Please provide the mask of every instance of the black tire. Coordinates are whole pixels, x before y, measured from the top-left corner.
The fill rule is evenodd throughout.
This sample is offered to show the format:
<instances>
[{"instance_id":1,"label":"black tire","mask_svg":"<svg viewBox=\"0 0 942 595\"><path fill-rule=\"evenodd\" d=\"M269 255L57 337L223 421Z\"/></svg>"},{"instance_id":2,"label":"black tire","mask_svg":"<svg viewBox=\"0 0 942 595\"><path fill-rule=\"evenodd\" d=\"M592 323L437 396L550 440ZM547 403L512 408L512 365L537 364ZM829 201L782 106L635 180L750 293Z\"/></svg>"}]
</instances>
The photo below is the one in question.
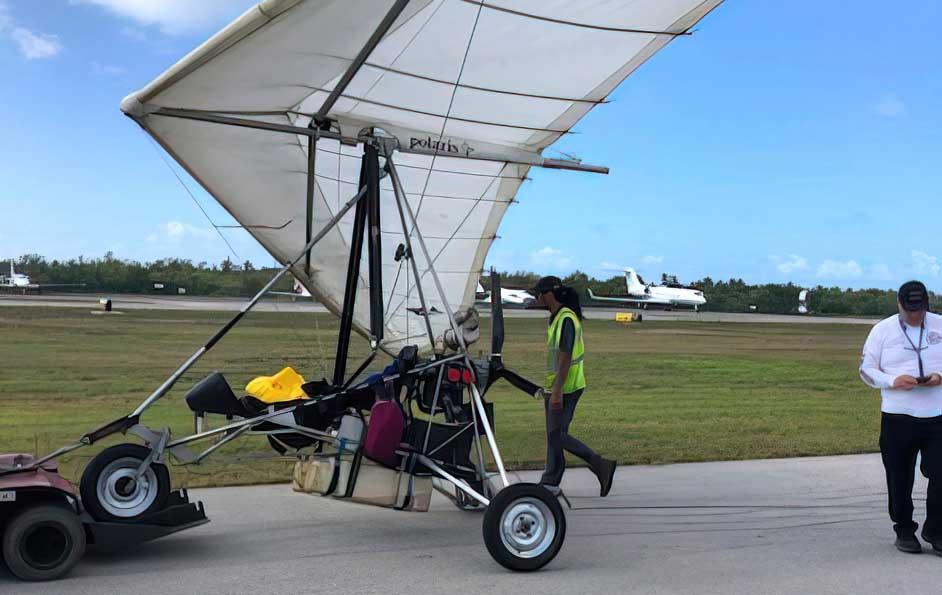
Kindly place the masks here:
<instances>
[{"instance_id":1,"label":"black tire","mask_svg":"<svg viewBox=\"0 0 942 595\"><path fill-rule=\"evenodd\" d=\"M124 477L137 468L150 454L150 448L135 444L120 444L105 449L90 462L83 473L80 484L80 493L85 510L96 520L104 522L131 522L165 507L169 496L171 486L169 472L164 464L152 463L139 482ZM117 482L111 479L118 476Z\"/></svg>"},{"instance_id":2,"label":"black tire","mask_svg":"<svg viewBox=\"0 0 942 595\"><path fill-rule=\"evenodd\" d=\"M521 483L509 486L500 491L491 501L484 514L483 533L485 544L493 559L506 568L516 571L533 571L541 568L555 558L562 546L566 530L566 518L556 497L543 487L536 484ZM537 520L535 537L539 538L534 544L525 543L529 536L521 542L516 541L518 523L529 523ZM533 524L521 529L525 532L532 530ZM519 549L515 545L524 546Z\"/></svg>"},{"instance_id":3,"label":"black tire","mask_svg":"<svg viewBox=\"0 0 942 595\"><path fill-rule=\"evenodd\" d=\"M86 538L83 526L76 513L62 505L47 504L27 508L18 513L8 524L3 539L3 556L11 572L19 578L28 581L42 581L58 579L68 573L85 554Z\"/></svg>"}]
</instances>

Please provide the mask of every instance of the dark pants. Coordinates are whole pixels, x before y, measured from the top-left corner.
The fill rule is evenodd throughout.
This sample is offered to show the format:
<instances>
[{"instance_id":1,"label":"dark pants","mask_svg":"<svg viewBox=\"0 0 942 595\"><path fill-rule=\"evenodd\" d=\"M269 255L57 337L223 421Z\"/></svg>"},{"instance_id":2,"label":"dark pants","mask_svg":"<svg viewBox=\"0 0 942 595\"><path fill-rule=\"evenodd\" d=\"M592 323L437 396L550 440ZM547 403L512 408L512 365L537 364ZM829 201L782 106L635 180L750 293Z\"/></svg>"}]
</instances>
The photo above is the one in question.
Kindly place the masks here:
<instances>
[{"instance_id":1,"label":"dark pants","mask_svg":"<svg viewBox=\"0 0 942 595\"><path fill-rule=\"evenodd\" d=\"M929 479L926 505L927 515L922 533L931 541L942 541L942 417L926 418L916 418L911 416L883 413L881 425L880 446L887 479L890 517L898 534L908 534L916 531L918 524L913 521L913 505L912 494L917 454L921 453L921 473Z\"/></svg>"},{"instance_id":2,"label":"dark pants","mask_svg":"<svg viewBox=\"0 0 942 595\"><path fill-rule=\"evenodd\" d=\"M580 458L593 467L598 459L598 455L589 447L569 434L569 428L573 418L576 406L583 392L579 390L572 393L563 395L563 408L559 410L552 410L549 405L549 398L545 399L547 442L546 468L539 483L558 486L565 470L565 463L564 450Z\"/></svg>"}]
</instances>

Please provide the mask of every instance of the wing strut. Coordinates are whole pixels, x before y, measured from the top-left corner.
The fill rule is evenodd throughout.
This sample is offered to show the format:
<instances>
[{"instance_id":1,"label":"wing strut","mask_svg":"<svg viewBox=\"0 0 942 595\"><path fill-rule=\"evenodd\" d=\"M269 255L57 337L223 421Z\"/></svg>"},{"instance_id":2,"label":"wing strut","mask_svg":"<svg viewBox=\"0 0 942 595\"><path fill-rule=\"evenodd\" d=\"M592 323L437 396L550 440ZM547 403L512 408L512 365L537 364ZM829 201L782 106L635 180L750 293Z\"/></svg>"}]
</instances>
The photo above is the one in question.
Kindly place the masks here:
<instances>
[{"instance_id":1,"label":"wing strut","mask_svg":"<svg viewBox=\"0 0 942 595\"><path fill-rule=\"evenodd\" d=\"M314 120L325 121L330 110L335 104L359 70L405 8L410 0L396 0L376 29L349 66L324 102L316 115Z\"/></svg>"},{"instance_id":2,"label":"wing strut","mask_svg":"<svg viewBox=\"0 0 942 595\"><path fill-rule=\"evenodd\" d=\"M367 244L370 324L370 348L375 350L384 336L384 311L382 291L380 205L380 173L378 151L372 143L365 143L360 172L359 189L366 199L357 205L350 242L350 250L333 377L333 385L344 386L361 266L364 240L368 228Z\"/></svg>"}]
</instances>

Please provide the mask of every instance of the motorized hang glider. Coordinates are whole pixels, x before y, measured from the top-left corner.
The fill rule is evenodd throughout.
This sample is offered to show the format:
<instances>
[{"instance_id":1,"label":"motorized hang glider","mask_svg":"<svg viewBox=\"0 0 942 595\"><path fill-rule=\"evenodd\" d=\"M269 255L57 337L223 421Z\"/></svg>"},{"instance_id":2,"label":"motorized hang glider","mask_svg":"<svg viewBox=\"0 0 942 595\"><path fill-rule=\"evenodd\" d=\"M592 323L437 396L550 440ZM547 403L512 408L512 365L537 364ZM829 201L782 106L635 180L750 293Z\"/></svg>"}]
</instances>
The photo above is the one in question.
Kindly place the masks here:
<instances>
[{"instance_id":1,"label":"motorized hang glider","mask_svg":"<svg viewBox=\"0 0 942 595\"><path fill-rule=\"evenodd\" d=\"M360 185L363 159L376 161L372 139L390 136L403 194L415 215L450 305L456 309L473 305L476 284L504 213L532 166L607 172L575 161L550 159L541 155L646 60L676 37L684 35L721 0L661 0L585 2L533 0L400 0L270 0L257 5L144 88L125 99L121 109L143 127L281 263L289 262L315 233L326 226ZM407 344L427 345L427 325L408 310L420 306L415 277L404 260L391 258L405 241L391 179L380 183L381 275L372 277L363 262L353 318L354 329L370 337L369 291L371 283L381 284L384 308L382 345L392 352ZM343 312L348 260L357 219L351 211L292 272L314 296L339 317ZM446 310L436 291L426 291L427 309ZM444 316L429 321L436 337L449 327ZM414 253L422 279L428 283L429 263Z\"/></svg>"},{"instance_id":2,"label":"motorized hang glider","mask_svg":"<svg viewBox=\"0 0 942 595\"><path fill-rule=\"evenodd\" d=\"M37 468L48 460L122 431L143 438L147 446L125 444L107 449L90 461L81 481L82 503L95 519L124 527L193 505L169 493L168 458L194 465L242 434L261 433L279 450L312 446L314 455L331 457L334 480L320 492L354 498L368 458L407 479L406 502L412 497L413 481L431 477L450 486L459 507L484 506L484 539L494 559L511 569L533 571L552 560L565 536L565 518L554 494L537 484L509 484L493 432L493 412L482 396L498 377L537 397L543 390L503 368L500 354L503 337L499 276L492 277L492 354L483 361L473 359L468 347L478 329L473 304L481 270L502 218L532 166L603 173L608 169L569 159L551 159L542 154L644 62L672 40L684 35L722 0L268 0L257 5L145 87L125 98L120 108L152 137L285 267L247 305L131 413L82 436L80 440L11 473ZM237 398L220 374L211 375L188 392L186 401L197 417L197 433L181 438L145 426L140 418L284 276L290 273L341 320L333 379L305 385L303 399L278 404ZM372 355L348 374L347 353L352 330L369 339ZM360 374L381 350L398 356L372 383L361 383ZM351 464L344 456L346 437L358 418L366 438L351 438L356 454ZM230 421L209 431L201 425L203 413L225 414ZM197 454L187 448L204 438L216 441ZM201 511L169 515L206 522ZM485 443L498 473L486 470ZM368 420L357 412L373 407ZM342 477L347 491L337 492Z\"/></svg>"}]
</instances>

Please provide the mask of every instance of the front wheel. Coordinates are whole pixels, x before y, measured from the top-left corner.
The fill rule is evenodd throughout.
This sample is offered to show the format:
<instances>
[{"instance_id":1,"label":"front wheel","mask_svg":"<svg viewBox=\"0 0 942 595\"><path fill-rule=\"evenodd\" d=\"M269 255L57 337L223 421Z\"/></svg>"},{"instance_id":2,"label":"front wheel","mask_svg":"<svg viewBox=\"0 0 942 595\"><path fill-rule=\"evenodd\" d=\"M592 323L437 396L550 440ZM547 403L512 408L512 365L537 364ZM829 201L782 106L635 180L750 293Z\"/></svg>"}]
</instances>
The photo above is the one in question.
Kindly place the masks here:
<instances>
[{"instance_id":1,"label":"front wheel","mask_svg":"<svg viewBox=\"0 0 942 595\"><path fill-rule=\"evenodd\" d=\"M486 547L495 561L507 568L516 571L533 571L545 566L557 555L564 541L566 529L566 520L561 506L556 497L540 485L528 483L510 485L497 493L486 509L483 522L483 534Z\"/></svg>"},{"instance_id":2,"label":"front wheel","mask_svg":"<svg viewBox=\"0 0 942 595\"><path fill-rule=\"evenodd\" d=\"M120 444L104 450L91 461L83 473L80 484L80 493L84 507L94 519L104 522L131 522L145 515L163 509L166 505L170 491L170 476L165 465L152 462L138 477L138 470L151 451L146 447L134 444Z\"/></svg>"},{"instance_id":3,"label":"front wheel","mask_svg":"<svg viewBox=\"0 0 942 595\"><path fill-rule=\"evenodd\" d=\"M86 541L84 529L77 515L67 507L56 505L40 505L25 509L10 521L3 536L3 557L12 573L22 580L33 581L53 580L62 577L74 567L85 553Z\"/></svg>"}]
</instances>

